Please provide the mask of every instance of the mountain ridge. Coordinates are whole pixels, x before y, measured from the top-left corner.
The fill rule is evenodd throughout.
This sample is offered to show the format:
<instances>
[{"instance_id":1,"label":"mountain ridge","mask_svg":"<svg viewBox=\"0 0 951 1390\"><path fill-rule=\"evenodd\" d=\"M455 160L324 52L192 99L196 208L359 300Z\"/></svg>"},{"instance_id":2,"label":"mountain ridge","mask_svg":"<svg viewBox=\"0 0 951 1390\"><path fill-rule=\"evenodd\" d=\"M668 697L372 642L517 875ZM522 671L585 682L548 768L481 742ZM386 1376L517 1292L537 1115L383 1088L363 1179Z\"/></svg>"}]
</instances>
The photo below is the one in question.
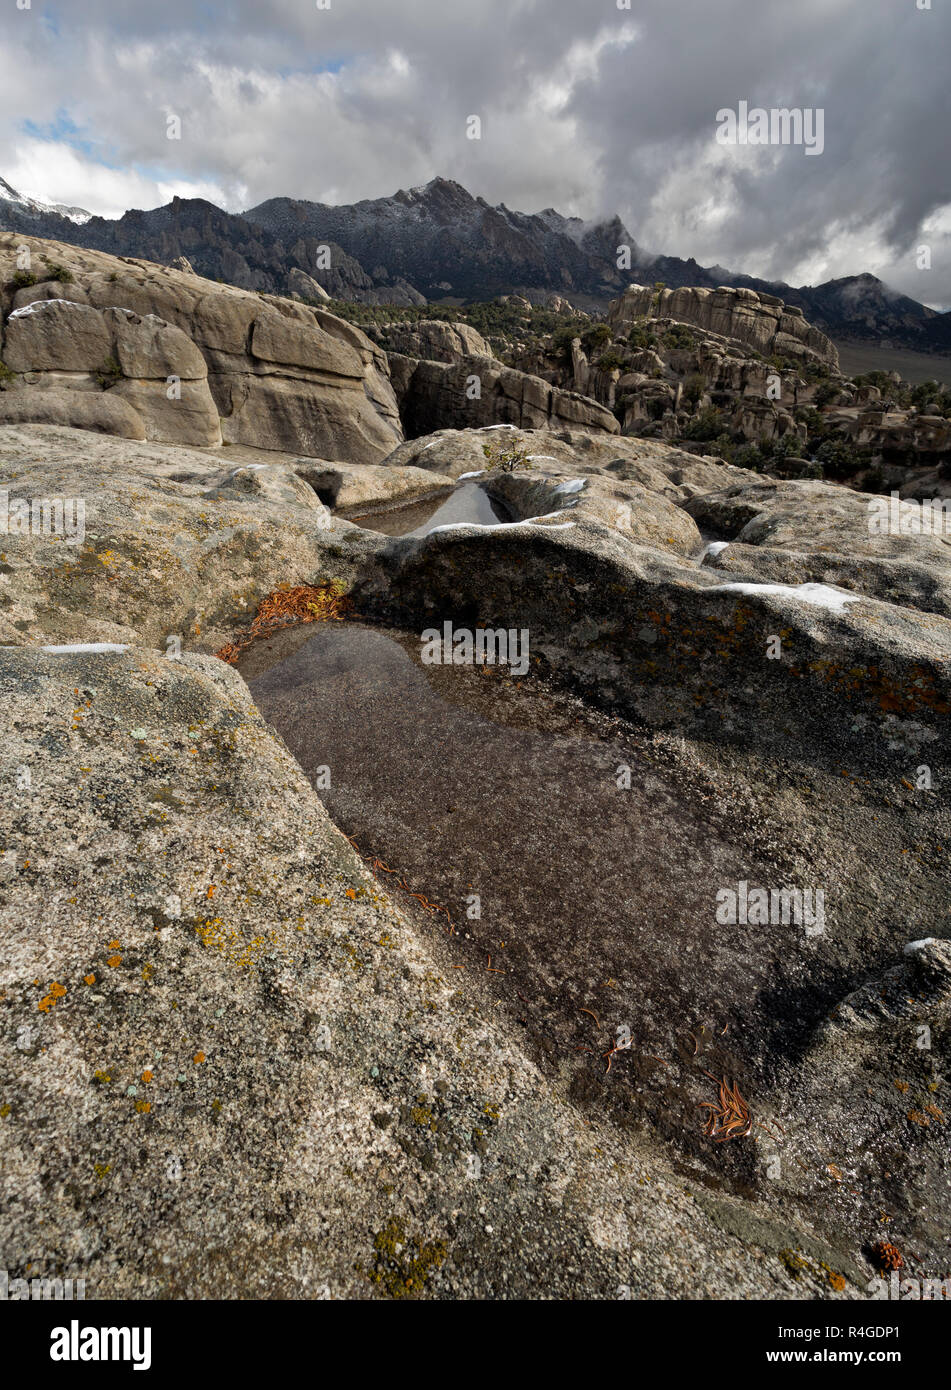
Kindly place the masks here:
<instances>
[{"instance_id":1,"label":"mountain ridge","mask_svg":"<svg viewBox=\"0 0 951 1390\"><path fill-rule=\"evenodd\" d=\"M801 288L698 263L695 259L649 253L639 246L619 217L587 222L549 209L526 214L473 195L455 180L438 177L390 196L335 206L285 197L272 198L241 213L229 213L206 200L176 198L155 210L130 210L115 220L22 197L0 178L0 229L46 237L116 254L169 263L185 257L199 274L247 289L288 294L300 289L300 274L313 278L331 297L375 304L413 305L443 299L471 302L519 292L537 299L554 293L587 308L602 308L632 283L748 288L780 297L831 336L937 353L951 353L951 313L940 313L894 291L868 272ZM630 246L631 268L617 269L619 246Z\"/></svg>"}]
</instances>

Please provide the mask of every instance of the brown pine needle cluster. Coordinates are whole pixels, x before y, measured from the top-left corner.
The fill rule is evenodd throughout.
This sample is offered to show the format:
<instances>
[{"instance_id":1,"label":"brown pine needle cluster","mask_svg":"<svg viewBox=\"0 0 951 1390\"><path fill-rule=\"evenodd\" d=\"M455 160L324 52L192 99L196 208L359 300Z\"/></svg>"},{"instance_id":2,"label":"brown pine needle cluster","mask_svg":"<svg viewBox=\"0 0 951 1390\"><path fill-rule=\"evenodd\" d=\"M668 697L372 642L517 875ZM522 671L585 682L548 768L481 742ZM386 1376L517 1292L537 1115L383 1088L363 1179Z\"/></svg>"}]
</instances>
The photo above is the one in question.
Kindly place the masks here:
<instances>
[{"instance_id":1,"label":"brown pine needle cluster","mask_svg":"<svg viewBox=\"0 0 951 1390\"><path fill-rule=\"evenodd\" d=\"M235 642L228 643L214 654L228 664L234 665L244 650L259 637L269 636L287 626L300 624L344 619L351 605L345 594L345 587L337 580L315 586L282 586L264 598L246 635Z\"/></svg>"},{"instance_id":2,"label":"brown pine needle cluster","mask_svg":"<svg viewBox=\"0 0 951 1390\"><path fill-rule=\"evenodd\" d=\"M705 1134L719 1143L727 1142L735 1138L746 1137L751 1134L753 1125L751 1114L747 1103L740 1093L735 1083L731 1086L725 1076L719 1083L719 1105L709 1102L700 1102L700 1108L707 1108L712 1112L707 1118ZM708 1072L706 1074L716 1081L712 1074Z\"/></svg>"}]
</instances>

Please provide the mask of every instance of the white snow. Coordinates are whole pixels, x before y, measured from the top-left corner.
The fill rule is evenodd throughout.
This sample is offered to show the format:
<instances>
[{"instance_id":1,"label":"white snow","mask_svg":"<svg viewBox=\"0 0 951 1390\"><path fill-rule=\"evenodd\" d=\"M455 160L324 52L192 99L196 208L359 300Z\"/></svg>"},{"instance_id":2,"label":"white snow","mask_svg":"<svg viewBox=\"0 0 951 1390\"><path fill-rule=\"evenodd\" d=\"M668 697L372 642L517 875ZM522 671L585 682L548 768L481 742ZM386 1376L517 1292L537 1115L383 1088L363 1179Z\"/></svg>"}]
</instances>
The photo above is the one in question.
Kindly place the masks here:
<instances>
[{"instance_id":1,"label":"white snow","mask_svg":"<svg viewBox=\"0 0 951 1390\"><path fill-rule=\"evenodd\" d=\"M46 201L20 194L0 176L0 199L11 202L36 213L53 213L58 214L78 225L82 225L89 221L93 214L82 208L60 204L52 204Z\"/></svg>"},{"instance_id":2,"label":"white snow","mask_svg":"<svg viewBox=\"0 0 951 1390\"><path fill-rule=\"evenodd\" d=\"M587 483L587 479L571 479L558 484L555 490L556 495L571 494L578 492L584 489Z\"/></svg>"},{"instance_id":3,"label":"white snow","mask_svg":"<svg viewBox=\"0 0 951 1390\"><path fill-rule=\"evenodd\" d=\"M75 301L59 298L40 300L15 310L9 315L9 319L25 317L39 311L52 304L69 304L74 307L87 308L91 306L82 305Z\"/></svg>"},{"instance_id":4,"label":"white snow","mask_svg":"<svg viewBox=\"0 0 951 1390\"><path fill-rule=\"evenodd\" d=\"M503 529L508 529L533 525L546 519L545 517L536 517L514 522L491 525L464 522L447 524L436 527L427 532L427 536L458 529L466 529L483 530L497 532ZM567 522L556 525L545 527L546 530L561 529L567 529L572 527L576 524L572 522ZM560 513L551 513L551 517Z\"/></svg>"},{"instance_id":5,"label":"white snow","mask_svg":"<svg viewBox=\"0 0 951 1390\"><path fill-rule=\"evenodd\" d=\"M459 481L480 476L487 471L483 469L471 472L467 472L459 476L458 481Z\"/></svg>"},{"instance_id":6,"label":"white snow","mask_svg":"<svg viewBox=\"0 0 951 1390\"><path fill-rule=\"evenodd\" d=\"M98 654L121 653L128 650L128 646L124 644L104 643L93 643L89 644L76 644L53 646L45 646L41 649L45 654L54 655L85 654Z\"/></svg>"},{"instance_id":7,"label":"white snow","mask_svg":"<svg viewBox=\"0 0 951 1390\"><path fill-rule=\"evenodd\" d=\"M528 456L529 461L549 461L560 462L555 456L537 455L538 454Z\"/></svg>"},{"instance_id":8,"label":"white snow","mask_svg":"<svg viewBox=\"0 0 951 1390\"><path fill-rule=\"evenodd\" d=\"M728 547L729 542L723 541L713 541L706 544L700 558L701 565L708 555L715 556L719 554Z\"/></svg>"},{"instance_id":9,"label":"white snow","mask_svg":"<svg viewBox=\"0 0 951 1390\"><path fill-rule=\"evenodd\" d=\"M812 606L824 608L837 613L844 613L846 603L860 601L864 596L851 593L831 586L813 582L796 585L744 583L734 583L712 586L708 592L734 592L752 595L759 594L771 594L800 600Z\"/></svg>"},{"instance_id":10,"label":"white snow","mask_svg":"<svg viewBox=\"0 0 951 1390\"><path fill-rule=\"evenodd\" d=\"M27 316L55 304L64 304L90 312L100 312L97 307L62 298L49 298L35 301L14 311L9 315L10 319ZM124 314L128 317L135 317L135 311L121 306L107 306L100 311L103 312L113 311ZM146 319L158 319L156 315L145 315Z\"/></svg>"},{"instance_id":11,"label":"white snow","mask_svg":"<svg viewBox=\"0 0 951 1390\"><path fill-rule=\"evenodd\" d=\"M925 938L909 942L903 947L903 953L907 955L915 955L923 948L935 942L935 938L931 937Z\"/></svg>"},{"instance_id":12,"label":"white snow","mask_svg":"<svg viewBox=\"0 0 951 1390\"><path fill-rule=\"evenodd\" d=\"M511 424L497 424L489 427L483 427L482 432L504 429L515 430L515 426Z\"/></svg>"}]
</instances>

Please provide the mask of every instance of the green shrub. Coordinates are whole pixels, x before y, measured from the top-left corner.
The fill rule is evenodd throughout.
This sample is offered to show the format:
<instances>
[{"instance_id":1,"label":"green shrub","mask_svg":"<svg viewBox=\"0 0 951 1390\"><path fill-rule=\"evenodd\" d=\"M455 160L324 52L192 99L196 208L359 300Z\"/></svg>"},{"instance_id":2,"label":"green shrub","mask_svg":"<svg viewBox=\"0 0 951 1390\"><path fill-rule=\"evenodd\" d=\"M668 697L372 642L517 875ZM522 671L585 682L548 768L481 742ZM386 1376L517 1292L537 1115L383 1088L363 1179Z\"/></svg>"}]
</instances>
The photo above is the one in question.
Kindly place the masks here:
<instances>
[{"instance_id":1,"label":"green shrub","mask_svg":"<svg viewBox=\"0 0 951 1390\"><path fill-rule=\"evenodd\" d=\"M837 480L849 478L858 472L867 461L868 456L855 448L850 442L843 438L830 438L821 444L816 452L816 459L822 465L825 476Z\"/></svg>"},{"instance_id":2,"label":"green shrub","mask_svg":"<svg viewBox=\"0 0 951 1390\"><path fill-rule=\"evenodd\" d=\"M836 400L840 393L840 388L835 382L827 380L821 383L816 390L813 397L814 404L820 409Z\"/></svg>"},{"instance_id":3,"label":"green shrub","mask_svg":"<svg viewBox=\"0 0 951 1390\"><path fill-rule=\"evenodd\" d=\"M694 441L703 442L713 440L721 434L723 427L722 412L713 406L707 406L689 421L684 431L684 438Z\"/></svg>"},{"instance_id":4,"label":"green shrub","mask_svg":"<svg viewBox=\"0 0 951 1390\"><path fill-rule=\"evenodd\" d=\"M646 320L638 320L628 333L628 342L631 347L638 350L656 349L658 340L656 336L649 328Z\"/></svg>"},{"instance_id":5,"label":"green shrub","mask_svg":"<svg viewBox=\"0 0 951 1390\"><path fill-rule=\"evenodd\" d=\"M586 353L591 353L602 347L607 346L612 340L613 335L607 324L596 323L581 334L581 343Z\"/></svg>"},{"instance_id":6,"label":"green shrub","mask_svg":"<svg viewBox=\"0 0 951 1390\"><path fill-rule=\"evenodd\" d=\"M525 450L514 444L508 447L502 441L493 441L483 445L483 453L487 461L487 472L497 471L510 473L520 469L532 469L532 464Z\"/></svg>"},{"instance_id":7,"label":"green shrub","mask_svg":"<svg viewBox=\"0 0 951 1390\"><path fill-rule=\"evenodd\" d=\"M14 275L9 283L9 287L14 290L31 287L38 283L36 275L30 272L23 270L18 270Z\"/></svg>"},{"instance_id":8,"label":"green shrub","mask_svg":"<svg viewBox=\"0 0 951 1390\"><path fill-rule=\"evenodd\" d=\"M117 384L123 375L121 366L114 356L110 356L103 365L95 374L98 383L102 389L106 390Z\"/></svg>"},{"instance_id":9,"label":"green shrub","mask_svg":"<svg viewBox=\"0 0 951 1390\"><path fill-rule=\"evenodd\" d=\"M47 281L56 281L65 284L71 283L73 280L72 272L67 268L55 263L49 263L45 277Z\"/></svg>"},{"instance_id":10,"label":"green shrub","mask_svg":"<svg viewBox=\"0 0 951 1390\"><path fill-rule=\"evenodd\" d=\"M683 387L683 400L693 407L697 405L705 391L705 380L701 374L692 374L685 379Z\"/></svg>"},{"instance_id":11,"label":"green shrub","mask_svg":"<svg viewBox=\"0 0 951 1390\"><path fill-rule=\"evenodd\" d=\"M625 366L625 361L622 355L617 351L612 349L601 356L597 363L597 370L601 373L607 373L617 369L621 369Z\"/></svg>"},{"instance_id":12,"label":"green shrub","mask_svg":"<svg viewBox=\"0 0 951 1390\"><path fill-rule=\"evenodd\" d=\"M666 331L664 335L664 343L667 348L674 349L693 350L697 344L696 336L687 325L674 323Z\"/></svg>"}]
</instances>

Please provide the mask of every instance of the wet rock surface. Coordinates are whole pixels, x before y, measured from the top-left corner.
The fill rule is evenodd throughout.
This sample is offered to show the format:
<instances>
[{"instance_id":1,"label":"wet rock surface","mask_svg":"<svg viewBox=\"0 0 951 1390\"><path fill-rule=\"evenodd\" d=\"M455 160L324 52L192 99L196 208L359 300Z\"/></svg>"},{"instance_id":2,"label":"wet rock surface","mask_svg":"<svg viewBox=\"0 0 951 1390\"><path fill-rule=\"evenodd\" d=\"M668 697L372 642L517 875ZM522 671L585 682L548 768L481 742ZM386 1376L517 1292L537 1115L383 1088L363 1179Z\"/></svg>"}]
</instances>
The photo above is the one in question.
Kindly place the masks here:
<instances>
[{"instance_id":1,"label":"wet rock surface","mask_svg":"<svg viewBox=\"0 0 951 1390\"><path fill-rule=\"evenodd\" d=\"M445 967L458 972L517 1029L542 1073L565 1083L574 1104L628 1133L658 1133L679 1152L683 1173L706 1189L744 1198L762 1213L818 1224L837 1270L858 1278L863 1237L886 1195L893 1224L930 1270L946 1257L940 1221L918 1202L928 1184L943 1182L948 1159L938 1095L949 1019L944 941L936 943L898 983L922 1001L890 1020L889 1061L901 1088L867 1056L842 1061L843 1074L864 1072L864 1095L835 1080L839 1049L856 1052L833 1019L853 1017L852 983L877 998L876 971L893 974L910 937L944 929L946 857L934 844L950 823L945 799L910 794L886 758L864 770L821 768L805 757L770 758L654 735L500 671L420 665L419 643L392 631L332 628L309 637L290 633L249 651L243 666L256 702L307 772L332 817L380 867L376 877L414 914ZM822 896L822 921L724 922L717 917L717 892L740 884L797 887ZM725 1076L737 1082L757 1125L750 1140L720 1147L705 1136L703 1109ZM925 1052L914 1045L922 1018L935 1031ZM413 892L444 911L421 912Z\"/></svg>"}]
</instances>

